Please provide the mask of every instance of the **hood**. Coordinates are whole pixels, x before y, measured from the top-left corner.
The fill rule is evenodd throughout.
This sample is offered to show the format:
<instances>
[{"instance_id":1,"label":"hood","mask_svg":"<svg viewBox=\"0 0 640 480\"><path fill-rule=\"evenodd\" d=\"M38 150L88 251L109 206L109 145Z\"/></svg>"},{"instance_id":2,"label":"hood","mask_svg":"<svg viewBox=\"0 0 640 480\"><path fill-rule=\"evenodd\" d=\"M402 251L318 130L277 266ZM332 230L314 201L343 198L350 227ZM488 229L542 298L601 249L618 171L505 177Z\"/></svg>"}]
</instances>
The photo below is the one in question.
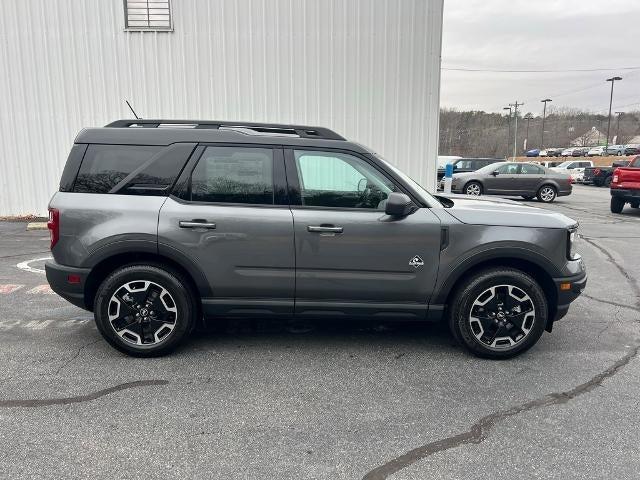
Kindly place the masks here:
<instances>
[{"instance_id":1,"label":"hood","mask_svg":"<svg viewBox=\"0 0 640 480\"><path fill-rule=\"evenodd\" d=\"M477 225L486 225L565 229L577 225L576 221L562 214L535 207L528 206L516 201L501 199L476 198L471 196L461 195L446 195L454 202L454 206L447 208L447 212L463 223Z\"/></svg>"}]
</instances>

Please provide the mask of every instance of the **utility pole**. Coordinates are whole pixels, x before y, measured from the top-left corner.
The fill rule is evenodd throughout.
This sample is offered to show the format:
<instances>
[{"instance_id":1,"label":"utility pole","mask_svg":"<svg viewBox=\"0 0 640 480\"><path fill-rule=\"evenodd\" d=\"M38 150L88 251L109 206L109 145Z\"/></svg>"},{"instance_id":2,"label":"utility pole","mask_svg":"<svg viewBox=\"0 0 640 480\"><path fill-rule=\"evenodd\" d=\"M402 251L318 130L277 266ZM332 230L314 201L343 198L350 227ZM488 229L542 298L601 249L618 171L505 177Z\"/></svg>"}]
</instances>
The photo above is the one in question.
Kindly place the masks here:
<instances>
[{"instance_id":1,"label":"utility pole","mask_svg":"<svg viewBox=\"0 0 640 480\"><path fill-rule=\"evenodd\" d=\"M544 103L543 114L542 123L541 142L540 149L544 149L544 127L546 114L546 110L547 102L551 102L552 100L547 98L540 101Z\"/></svg>"},{"instance_id":2,"label":"utility pole","mask_svg":"<svg viewBox=\"0 0 640 480\"><path fill-rule=\"evenodd\" d=\"M528 121L527 122L526 132L525 143L524 149L527 150L528 146L528 141L529 127L530 121L533 117L530 116L532 115L527 115L523 118Z\"/></svg>"},{"instance_id":3,"label":"utility pole","mask_svg":"<svg viewBox=\"0 0 640 480\"><path fill-rule=\"evenodd\" d=\"M609 106L608 123L607 134L605 150L605 154L608 154L609 139L610 133L611 114L612 104L613 92L615 80L616 81L622 80L622 77L616 76L605 80L608 82L611 82L610 104Z\"/></svg>"},{"instance_id":4,"label":"utility pole","mask_svg":"<svg viewBox=\"0 0 640 480\"><path fill-rule=\"evenodd\" d=\"M617 119L616 138L616 143L620 143L619 137L620 123L620 119L621 115L625 112L613 112L617 115Z\"/></svg>"},{"instance_id":5,"label":"utility pole","mask_svg":"<svg viewBox=\"0 0 640 480\"><path fill-rule=\"evenodd\" d=\"M506 149L505 158L507 158L508 157L509 147L511 135L511 118L512 108L513 107L509 106L507 107L503 107L503 110L509 110L508 123L508 129L507 138Z\"/></svg>"},{"instance_id":6,"label":"utility pole","mask_svg":"<svg viewBox=\"0 0 640 480\"><path fill-rule=\"evenodd\" d=\"M509 105L514 107L514 116L515 120L514 133L513 156L513 161L515 161L515 159L517 151L517 119L518 119L517 115L518 107L524 105L524 103L520 103L519 104L517 100L514 104L509 104Z\"/></svg>"}]
</instances>

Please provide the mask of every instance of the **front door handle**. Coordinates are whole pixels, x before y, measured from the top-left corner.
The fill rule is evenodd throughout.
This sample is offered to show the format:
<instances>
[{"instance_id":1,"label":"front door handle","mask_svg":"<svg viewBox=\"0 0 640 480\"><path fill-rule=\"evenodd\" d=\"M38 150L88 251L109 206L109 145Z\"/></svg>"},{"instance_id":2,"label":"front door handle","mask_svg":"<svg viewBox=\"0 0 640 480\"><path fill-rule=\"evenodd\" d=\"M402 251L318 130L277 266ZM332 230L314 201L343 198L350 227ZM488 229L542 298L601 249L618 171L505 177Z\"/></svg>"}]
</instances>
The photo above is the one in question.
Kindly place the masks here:
<instances>
[{"instance_id":1,"label":"front door handle","mask_svg":"<svg viewBox=\"0 0 640 480\"><path fill-rule=\"evenodd\" d=\"M180 220L179 223L180 228L194 228L215 229L217 224L210 222L203 220L198 220L184 221Z\"/></svg>"},{"instance_id":2,"label":"front door handle","mask_svg":"<svg viewBox=\"0 0 640 480\"><path fill-rule=\"evenodd\" d=\"M317 233L343 233L343 227L328 226L322 225L320 226L308 226L307 228L308 232Z\"/></svg>"}]
</instances>

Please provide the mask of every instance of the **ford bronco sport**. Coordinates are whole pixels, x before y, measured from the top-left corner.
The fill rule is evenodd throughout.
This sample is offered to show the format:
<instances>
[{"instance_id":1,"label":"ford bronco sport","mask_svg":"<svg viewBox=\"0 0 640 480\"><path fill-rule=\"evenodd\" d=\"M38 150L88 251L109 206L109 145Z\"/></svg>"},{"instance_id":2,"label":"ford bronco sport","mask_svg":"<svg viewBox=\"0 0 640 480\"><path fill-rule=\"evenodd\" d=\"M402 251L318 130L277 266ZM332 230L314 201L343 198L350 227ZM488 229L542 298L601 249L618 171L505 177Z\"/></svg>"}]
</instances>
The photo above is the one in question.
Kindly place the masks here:
<instances>
[{"instance_id":1,"label":"ford bronco sport","mask_svg":"<svg viewBox=\"0 0 640 480\"><path fill-rule=\"evenodd\" d=\"M587 283L583 259L574 251L578 224L564 215L517 204L481 199L435 197L372 151L322 127L205 121L120 120L101 128L85 129L78 134L49 207L52 260L46 263L46 276L53 290L75 305L93 312L99 331L112 346L133 356L163 355L176 347L200 323L223 317L351 318L447 321L455 338L475 355L492 358L509 358L530 348L568 309Z\"/></svg>"}]
</instances>

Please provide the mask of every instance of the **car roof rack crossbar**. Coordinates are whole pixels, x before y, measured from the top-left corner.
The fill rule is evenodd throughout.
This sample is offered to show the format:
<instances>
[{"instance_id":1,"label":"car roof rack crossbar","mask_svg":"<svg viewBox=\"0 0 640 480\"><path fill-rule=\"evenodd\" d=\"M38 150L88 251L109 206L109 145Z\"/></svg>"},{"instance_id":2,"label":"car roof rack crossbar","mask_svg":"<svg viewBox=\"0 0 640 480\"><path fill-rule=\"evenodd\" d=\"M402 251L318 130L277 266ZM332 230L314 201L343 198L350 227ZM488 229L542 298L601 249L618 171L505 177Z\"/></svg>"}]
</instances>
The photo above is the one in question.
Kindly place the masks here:
<instances>
[{"instance_id":1,"label":"car roof rack crossbar","mask_svg":"<svg viewBox=\"0 0 640 480\"><path fill-rule=\"evenodd\" d=\"M243 122L217 121L185 120L153 119L126 119L115 121L106 125L107 128L180 128L209 129L219 129L239 131L241 133L258 135L295 136L303 138L310 138L336 140L346 141L345 138L328 128L296 125Z\"/></svg>"}]
</instances>

